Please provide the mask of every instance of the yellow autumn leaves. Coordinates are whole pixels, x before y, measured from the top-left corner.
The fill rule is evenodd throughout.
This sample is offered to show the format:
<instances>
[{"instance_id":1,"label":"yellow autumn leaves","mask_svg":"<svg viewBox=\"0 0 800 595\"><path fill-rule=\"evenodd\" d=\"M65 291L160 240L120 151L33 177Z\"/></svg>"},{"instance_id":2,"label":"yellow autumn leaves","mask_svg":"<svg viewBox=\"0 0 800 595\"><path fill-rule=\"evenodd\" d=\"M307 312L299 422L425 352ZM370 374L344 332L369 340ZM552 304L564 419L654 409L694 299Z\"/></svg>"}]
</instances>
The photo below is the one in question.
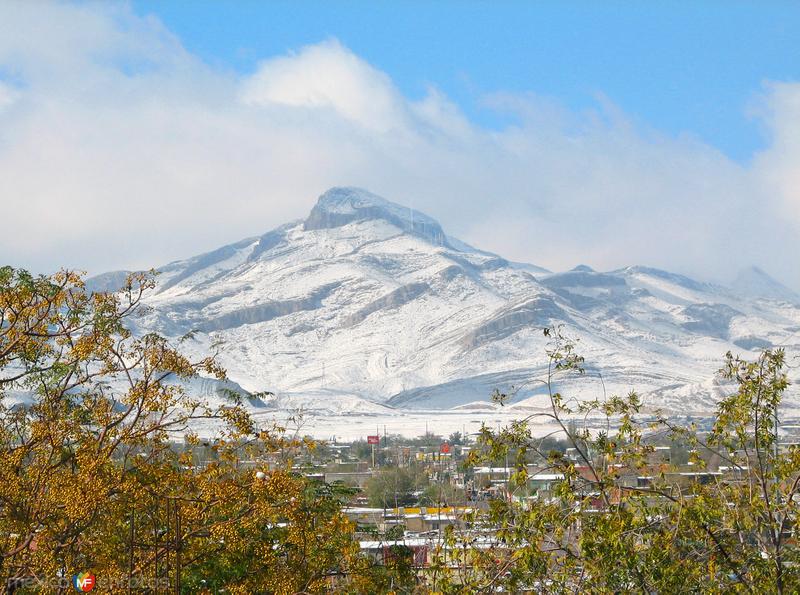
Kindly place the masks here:
<instances>
[{"instance_id":1,"label":"yellow autumn leaves","mask_svg":"<svg viewBox=\"0 0 800 595\"><path fill-rule=\"evenodd\" d=\"M247 412L235 402L214 410L188 395L178 380L201 374L224 379L225 372L211 356L193 362L165 339L153 334L132 336L125 321L140 309L143 295L154 286L151 275L133 275L120 293L87 294L80 276L67 270L48 277L38 277L6 266L0 269L0 571L3 580L45 585L49 579L91 569L102 587L103 579L180 581L184 591L197 591L210 580L232 592L322 592L331 589L362 591L373 566L359 556L351 523L343 516L338 498L291 471L291 455L312 445L288 439L272 428L256 429ZM218 420L219 434L204 447L190 429L195 418ZM264 466L261 479L238 462L264 460L278 451L284 455Z\"/></svg>"}]
</instances>

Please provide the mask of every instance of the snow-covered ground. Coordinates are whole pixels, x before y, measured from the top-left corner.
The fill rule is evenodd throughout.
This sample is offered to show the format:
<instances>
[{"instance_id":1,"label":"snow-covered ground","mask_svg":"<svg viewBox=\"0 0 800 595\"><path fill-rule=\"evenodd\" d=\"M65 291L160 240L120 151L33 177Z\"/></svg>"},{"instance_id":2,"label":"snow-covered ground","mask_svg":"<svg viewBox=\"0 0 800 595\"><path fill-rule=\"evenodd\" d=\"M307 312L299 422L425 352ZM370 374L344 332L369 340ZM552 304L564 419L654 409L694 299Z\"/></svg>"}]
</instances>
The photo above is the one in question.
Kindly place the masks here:
<instances>
[{"instance_id":1,"label":"snow-covered ground","mask_svg":"<svg viewBox=\"0 0 800 595\"><path fill-rule=\"evenodd\" d=\"M346 442L365 439L369 435L400 435L411 438L423 436L428 432L446 438L454 432L476 434L484 424L493 429L507 426L514 420L526 417L522 412L473 412L433 410L429 411L415 410L368 415L352 414L328 415L310 414L300 415L295 411L273 411L254 414L254 419L260 428L269 428L273 423L285 428L289 434L308 435L318 440ZM531 427L533 436L544 436L556 430L558 426L532 420ZM195 427L201 435L212 436L216 430L212 424L202 424Z\"/></svg>"}]
</instances>

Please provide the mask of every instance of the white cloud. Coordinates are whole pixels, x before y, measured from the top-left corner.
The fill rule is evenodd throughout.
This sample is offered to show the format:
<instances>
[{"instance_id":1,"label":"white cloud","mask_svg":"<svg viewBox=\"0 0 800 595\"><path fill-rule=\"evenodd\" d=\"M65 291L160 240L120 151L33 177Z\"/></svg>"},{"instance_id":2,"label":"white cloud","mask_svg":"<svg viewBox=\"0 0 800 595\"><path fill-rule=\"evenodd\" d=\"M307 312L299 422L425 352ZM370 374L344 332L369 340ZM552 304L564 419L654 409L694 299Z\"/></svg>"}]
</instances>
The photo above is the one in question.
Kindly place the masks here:
<instances>
[{"instance_id":1,"label":"white cloud","mask_svg":"<svg viewBox=\"0 0 800 595\"><path fill-rule=\"evenodd\" d=\"M770 83L766 87L761 113L770 134L770 147L758 155L755 161L756 172L760 174L766 188L780 198L786 216L792 219L800 226L800 83Z\"/></svg>"},{"instance_id":2,"label":"white cloud","mask_svg":"<svg viewBox=\"0 0 800 595\"><path fill-rule=\"evenodd\" d=\"M438 217L450 234L510 257L560 269L584 262L603 269L641 262L704 277L726 278L740 265L756 263L800 288L800 272L791 256L797 251L800 210L798 192L800 85L786 83L765 87L762 117L774 140L750 165L740 165L692 136L671 137L635 124L604 98L593 111L576 113L532 95L499 94L485 99L487 107L514 113L518 123L498 131L472 123L445 95L433 88L420 102L403 97L390 78L333 39L264 61L252 75L241 77L210 67L188 53L157 20L137 18L125 6L53 4L43 20L41 5L0 4L0 84L0 212L6 223L0 236L0 260L44 271L64 265L98 271L114 268L150 266L211 249L304 215L329 185L360 185Z\"/></svg>"},{"instance_id":3,"label":"white cloud","mask_svg":"<svg viewBox=\"0 0 800 595\"><path fill-rule=\"evenodd\" d=\"M0 81L0 112L6 108L11 106L17 98L18 94L14 88L10 85Z\"/></svg>"},{"instance_id":4,"label":"white cloud","mask_svg":"<svg viewBox=\"0 0 800 595\"><path fill-rule=\"evenodd\" d=\"M348 50L335 40L329 40L316 45L305 47L299 53L273 58L262 63L257 72L242 84L242 98L245 103L263 106L278 105L289 106L306 110L331 110L346 120L359 124L370 130L382 132L403 126L404 102L387 75L375 69Z\"/></svg>"}]
</instances>

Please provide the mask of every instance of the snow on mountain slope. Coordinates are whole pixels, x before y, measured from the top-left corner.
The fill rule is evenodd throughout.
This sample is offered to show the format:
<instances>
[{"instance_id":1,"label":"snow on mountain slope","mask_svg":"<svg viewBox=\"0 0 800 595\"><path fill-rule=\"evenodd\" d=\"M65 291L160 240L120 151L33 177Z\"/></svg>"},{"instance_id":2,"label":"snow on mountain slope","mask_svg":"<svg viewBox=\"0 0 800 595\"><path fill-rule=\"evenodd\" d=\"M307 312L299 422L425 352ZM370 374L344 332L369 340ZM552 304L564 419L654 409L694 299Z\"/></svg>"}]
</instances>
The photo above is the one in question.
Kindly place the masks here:
<instances>
[{"instance_id":1,"label":"snow on mountain slope","mask_svg":"<svg viewBox=\"0 0 800 595\"><path fill-rule=\"evenodd\" d=\"M679 411L707 411L719 395L712 377L726 351L743 352L778 343L796 351L800 346L800 306L770 294L755 299L733 290L643 266L599 273L585 266L553 274L537 266L512 263L447 236L438 222L423 214L395 204L357 188L334 188L322 195L306 220L289 223L266 233L161 268L156 293L148 300L154 311L142 321L143 326L174 337L196 330L188 349L202 354L217 349L230 377L248 391L271 391L283 396L273 406L299 406L336 411L387 411L386 407L429 409L451 408L486 399L494 388L520 387L515 401L536 400L536 387L528 381L544 372L546 343L541 327L560 323L575 338L590 367L589 379L568 387L581 396L638 389L648 405Z\"/></svg>"},{"instance_id":2,"label":"snow on mountain slope","mask_svg":"<svg viewBox=\"0 0 800 595\"><path fill-rule=\"evenodd\" d=\"M776 280L771 277L762 270L754 266L743 269L737 276L732 285L733 290L743 297L761 298L784 301L795 304L800 304L800 296Z\"/></svg>"}]
</instances>

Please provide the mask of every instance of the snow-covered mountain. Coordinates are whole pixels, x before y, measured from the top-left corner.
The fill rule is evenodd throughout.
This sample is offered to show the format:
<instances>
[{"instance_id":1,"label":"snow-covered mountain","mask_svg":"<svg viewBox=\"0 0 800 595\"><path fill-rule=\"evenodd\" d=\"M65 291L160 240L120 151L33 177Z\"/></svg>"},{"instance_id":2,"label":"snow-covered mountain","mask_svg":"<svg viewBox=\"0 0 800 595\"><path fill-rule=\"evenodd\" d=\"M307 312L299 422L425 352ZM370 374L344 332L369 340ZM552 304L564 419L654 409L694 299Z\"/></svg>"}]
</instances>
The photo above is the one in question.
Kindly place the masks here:
<instances>
[{"instance_id":1,"label":"snow-covered mountain","mask_svg":"<svg viewBox=\"0 0 800 595\"><path fill-rule=\"evenodd\" d=\"M556 274L534 265L514 263L448 236L436 220L357 188L334 188L323 194L307 218L281 226L267 233L162 267L157 292L148 300L154 311L141 321L144 326L175 337L196 331L187 348L202 354L217 348L231 379L249 391L274 391L281 407L290 404L367 412L394 408L444 409L485 400L494 388L522 387L515 400L535 399L536 385L530 381L544 372L546 342L541 328L560 323L577 340L593 375L570 388L581 395L638 390L649 405L679 412L708 412L721 391L713 377L727 350L743 353L769 345L785 345L789 351L800 351L800 298L756 268L747 272L730 288L695 281L680 275L639 266L601 273L584 266ZM118 271L93 279L94 286L105 290L120 278Z\"/></svg>"}]
</instances>

